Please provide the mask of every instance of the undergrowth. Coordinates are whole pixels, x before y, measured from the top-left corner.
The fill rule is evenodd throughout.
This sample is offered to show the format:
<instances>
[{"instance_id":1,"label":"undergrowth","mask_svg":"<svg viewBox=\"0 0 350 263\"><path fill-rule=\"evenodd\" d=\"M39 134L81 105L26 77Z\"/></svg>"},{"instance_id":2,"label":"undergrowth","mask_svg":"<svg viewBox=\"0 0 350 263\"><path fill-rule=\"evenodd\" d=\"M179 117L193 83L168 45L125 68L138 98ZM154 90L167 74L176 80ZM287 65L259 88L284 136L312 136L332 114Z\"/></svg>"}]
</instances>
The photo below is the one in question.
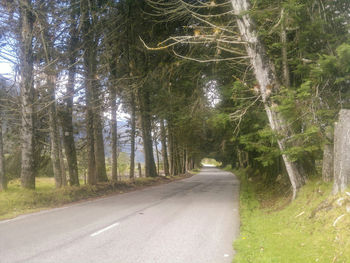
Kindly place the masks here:
<instances>
[{"instance_id":1,"label":"undergrowth","mask_svg":"<svg viewBox=\"0 0 350 263\"><path fill-rule=\"evenodd\" d=\"M350 197L346 194L335 196L331 195L332 185L316 179L310 180L300 191L295 201L290 202L290 196L282 193L277 194L274 187L262 187L262 184L250 178L245 171L235 172L241 181L240 198L241 232L240 237L235 241L234 246L236 253L234 263L302 263L317 262L332 263L339 262L350 263Z\"/></svg>"}]
</instances>

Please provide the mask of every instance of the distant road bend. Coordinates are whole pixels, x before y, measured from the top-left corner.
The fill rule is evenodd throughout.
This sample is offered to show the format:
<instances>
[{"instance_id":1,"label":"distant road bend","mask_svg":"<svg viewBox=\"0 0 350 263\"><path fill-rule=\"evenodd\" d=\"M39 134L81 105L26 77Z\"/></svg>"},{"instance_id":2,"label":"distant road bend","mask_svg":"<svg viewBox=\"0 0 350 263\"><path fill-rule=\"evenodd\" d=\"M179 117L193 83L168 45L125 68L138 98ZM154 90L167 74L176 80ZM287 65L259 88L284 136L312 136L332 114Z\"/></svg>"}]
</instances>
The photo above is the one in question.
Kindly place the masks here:
<instances>
[{"instance_id":1,"label":"distant road bend","mask_svg":"<svg viewBox=\"0 0 350 263\"><path fill-rule=\"evenodd\" d=\"M212 263L231 262L234 255L232 243L238 234L239 228L238 201L238 191L239 183L233 174L214 168L203 168L199 174L187 179L163 185L151 187L142 190L81 203L28 215L5 221L0 221L0 263L15 262L56 262L85 263L89 262L138 263Z\"/></svg>"}]
</instances>

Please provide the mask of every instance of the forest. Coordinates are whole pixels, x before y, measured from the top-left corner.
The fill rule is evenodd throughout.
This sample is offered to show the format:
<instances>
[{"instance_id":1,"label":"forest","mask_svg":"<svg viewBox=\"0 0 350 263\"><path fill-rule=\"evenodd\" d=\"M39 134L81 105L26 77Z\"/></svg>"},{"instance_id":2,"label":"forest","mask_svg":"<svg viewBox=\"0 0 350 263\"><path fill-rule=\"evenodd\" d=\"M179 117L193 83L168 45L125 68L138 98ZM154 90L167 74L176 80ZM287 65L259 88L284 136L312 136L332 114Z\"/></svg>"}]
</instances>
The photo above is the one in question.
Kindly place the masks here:
<instances>
[{"instance_id":1,"label":"forest","mask_svg":"<svg viewBox=\"0 0 350 263\"><path fill-rule=\"evenodd\" d=\"M334 162L334 156L349 162L349 141L341 153L334 152L335 125L342 111L346 122L350 105L350 2L346 0L73 0L66 1L22 0L2 0L0 6L0 63L12 65L12 73L0 75L0 190L6 191L9 182L20 179L21 188L36 189L36 178L53 176L56 188L120 181L123 176L133 181L138 176L137 169L146 177L175 176L200 167L203 158L213 158L225 168L247 171L247 179L280 189L291 200L298 199L298 193L307 182L317 180L332 184L333 194L346 191L350 178L350 166L344 165L345 173ZM143 153L144 163L140 169L135 158L136 148ZM340 146L343 142L345 134L340 134Z\"/></svg>"},{"instance_id":2,"label":"forest","mask_svg":"<svg viewBox=\"0 0 350 263\"><path fill-rule=\"evenodd\" d=\"M20 177L23 188L35 188L35 178L44 166L50 163L57 188L66 185L79 185L82 167L86 167L88 184L117 179L117 158L121 142L130 145L130 178L134 178L135 146L142 137L146 177L157 176L154 147L161 148L161 164L165 175L176 175L199 165L201 158L208 156L234 168L250 166L268 180L273 180L278 176L288 175L294 195L308 177L321 174L323 151L332 143L334 123L339 110L349 108L349 1L255 1L247 14L237 20L237 14L248 11L246 1L77 1L4 1L1 6L1 59L14 65L14 79L2 77L1 100L1 188L6 188L6 181ZM120 112L127 116L127 127L122 138L118 137L117 119ZM106 171L106 152L107 136L110 147L110 175ZM333 174L328 171L324 176L325 181L332 180Z\"/></svg>"}]
</instances>

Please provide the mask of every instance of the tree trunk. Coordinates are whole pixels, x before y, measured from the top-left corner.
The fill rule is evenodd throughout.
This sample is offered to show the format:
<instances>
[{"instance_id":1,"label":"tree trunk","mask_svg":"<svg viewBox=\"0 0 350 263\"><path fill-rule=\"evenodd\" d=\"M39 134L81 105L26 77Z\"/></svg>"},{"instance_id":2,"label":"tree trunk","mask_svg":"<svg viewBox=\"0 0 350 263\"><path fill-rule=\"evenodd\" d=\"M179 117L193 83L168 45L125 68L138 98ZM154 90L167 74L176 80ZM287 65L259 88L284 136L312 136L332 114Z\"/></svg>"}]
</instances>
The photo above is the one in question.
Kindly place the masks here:
<instances>
[{"instance_id":1,"label":"tree trunk","mask_svg":"<svg viewBox=\"0 0 350 263\"><path fill-rule=\"evenodd\" d=\"M145 163L145 177L153 177L157 176L156 168L154 159L152 138L151 129L150 108L149 95L148 91L143 91L139 89L138 91L138 95L140 106L141 128L144 149Z\"/></svg>"},{"instance_id":2,"label":"tree trunk","mask_svg":"<svg viewBox=\"0 0 350 263\"><path fill-rule=\"evenodd\" d=\"M159 153L158 149L158 145L157 136L154 136L154 141L156 154L157 166L157 173L159 176L160 162Z\"/></svg>"},{"instance_id":3,"label":"tree trunk","mask_svg":"<svg viewBox=\"0 0 350 263\"><path fill-rule=\"evenodd\" d=\"M61 171L62 185L63 186L67 186L67 181L66 166L64 161L64 157L62 143L61 139L60 138L59 144L59 155ZM59 135L62 139L61 134L59 131Z\"/></svg>"},{"instance_id":4,"label":"tree trunk","mask_svg":"<svg viewBox=\"0 0 350 263\"><path fill-rule=\"evenodd\" d=\"M47 75L47 86L49 94L50 99L48 103L50 104L49 109L49 128L50 134L51 156L51 161L53 166L53 170L55 181L56 188L60 188L62 185L62 175L59 150L60 150L59 144L60 140L58 131L57 120L56 107L55 94L56 76L54 72L48 72Z\"/></svg>"},{"instance_id":5,"label":"tree trunk","mask_svg":"<svg viewBox=\"0 0 350 263\"><path fill-rule=\"evenodd\" d=\"M182 166L182 174L185 174L187 170L186 169L187 165L186 164L187 156L187 152L185 148L183 151Z\"/></svg>"},{"instance_id":6,"label":"tree trunk","mask_svg":"<svg viewBox=\"0 0 350 263\"><path fill-rule=\"evenodd\" d=\"M62 174L60 158L60 134L58 128L56 102L56 94L55 96L57 76L55 65L55 62L53 61L54 47L53 40L52 42L53 37L50 31L48 19L44 13L42 17L38 16L38 23L41 29L41 40L45 56L46 63L44 69L46 77L47 101L48 106L49 124L50 143L51 149L50 153L51 157L51 162L53 167L53 171L54 175L56 188L60 188L62 185Z\"/></svg>"},{"instance_id":7,"label":"tree trunk","mask_svg":"<svg viewBox=\"0 0 350 263\"><path fill-rule=\"evenodd\" d=\"M288 88L290 87L290 75L288 63L287 40L286 21L284 10L284 8L282 8L281 13L281 32L282 54L282 62L284 86Z\"/></svg>"},{"instance_id":8,"label":"tree trunk","mask_svg":"<svg viewBox=\"0 0 350 263\"><path fill-rule=\"evenodd\" d=\"M142 164L138 163L138 168L139 178L143 177L142 176L142 172L141 165Z\"/></svg>"},{"instance_id":9,"label":"tree trunk","mask_svg":"<svg viewBox=\"0 0 350 263\"><path fill-rule=\"evenodd\" d=\"M333 193L344 192L350 183L350 110L342 109L339 114L339 121L335 124L334 137L334 180Z\"/></svg>"},{"instance_id":10,"label":"tree trunk","mask_svg":"<svg viewBox=\"0 0 350 263\"><path fill-rule=\"evenodd\" d=\"M75 185L79 186L78 166L77 161L77 157L75 143L74 139L73 120L73 100L75 92L74 86L75 82L76 68L76 60L78 55L77 48L78 44L77 19L77 8L74 8L75 4L75 0L71 0L71 10L70 31L69 36L70 34L69 48L69 56L68 81L66 86L65 101L65 109L62 114L63 143L67 160L69 176L69 182L71 186Z\"/></svg>"},{"instance_id":11,"label":"tree trunk","mask_svg":"<svg viewBox=\"0 0 350 263\"><path fill-rule=\"evenodd\" d=\"M278 135L283 137L277 139L279 147L282 152L286 149L286 144L285 140L288 136L288 128L284 119L280 114L273 109L274 102L271 99L271 92L278 92L280 86L277 80L273 64L271 62L265 50L264 46L258 37L255 28L255 26L248 12L250 8L250 4L248 0L231 0L234 12L237 16L237 24L243 39L246 43L245 46L253 67L255 75L260 87L260 92L271 129L276 132ZM298 190L305 182L303 177L299 172L295 163L293 163L284 153L282 156L292 187L293 194L292 198L295 199Z\"/></svg>"},{"instance_id":12,"label":"tree trunk","mask_svg":"<svg viewBox=\"0 0 350 263\"><path fill-rule=\"evenodd\" d=\"M3 141L2 122L1 115L0 118L0 191L8 189L7 188L7 181L5 173L5 161L3 149Z\"/></svg>"},{"instance_id":13,"label":"tree trunk","mask_svg":"<svg viewBox=\"0 0 350 263\"><path fill-rule=\"evenodd\" d=\"M19 45L20 49L20 80L21 78L20 88L22 115L21 140L21 187L35 189L35 172L34 149L34 106L33 108L34 100L33 75L33 26L34 16L31 11L32 5L31 0L19 0L20 10L20 14L21 28Z\"/></svg>"},{"instance_id":14,"label":"tree trunk","mask_svg":"<svg viewBox=\"0 0 350 263\"><path fill-rule=\"evenodd\" d=\"M169 155L170 171L170 175L173 176L175 175L174 170L175 166L174 157L174 147L173 136L171 128L169 124L168 125L168 135L169 151Z\"/></svg>"},{"instance_id":15,"label":"tree trunk","mask_svg":"<svg viewBox=\"0 0 350 263\"><path fill-rule=\"evenodd\" d=\"M81 14L83 39L84 59L85 88L86 96L86 119L87 135L88 157L88 184L94 184L98 181L106 181L108 180L106 172L105 161L104 145L102 129L100 102L100 90L97 72L97 50L99 38L98 35L100 33L95 30L96 23L98 22L98 17L96 11L97 9L96 2L93 1L81 0Z\"/></svg>"},{"instance_id":16,"label":"tree trunk","mask_svg":"<svg viewBox=\"0 0 350 263\"><path fill-rule=\"evenodd\" d=\"M165 176L169 176L169 164L167 150L166 136L166 132L165 128L164 121L162 118L160 121L160 132L162 147L161 151L162 155L163 163L163 167Z\"/></svg>"},{"instance_id":17,"label":"tree trunk","mask_svg":"<svg viewBox=\"0 0 350 263\"><path fill-rule=\"evenodd\" d=\"M87 88L86 93L86 138L87 156L88 160L87 179L87 183L90 185L95 185L97 182L96 170L95 161L95 157L94 138L93 119L93 115L91 102L92 98L91 97L89 88Z\"/></svg>"},{"instance_id":18,"label":"tree trunk","mask_svg":"<svg viewBox=\"0 0 350 263\"><path fill-rule=\"evenodd\" d=\"M174 137L173 140L174 146L173 144L174 152L174 175L177 175L181 173L181 157L179 151L179 147L177 143L177 140L174 140Z\"/></svg>"},{"instance_id":19,"label":"tree trunk","mask_svg":"<svg viewBox=\"0 0 350 263\"><path fill-rule=\"evenodd\" d=\"M111 134L112 138L111 142L112 154L112 180L117 182L118 178L117 167L117 116L116 95L116 91L115 89L112 85L110 88L110 100L111 120Z\"/></svg>"},{"instance_id":20,"label":"tree trunk","mask_svg":"<svg viewBox=\"0 0 350 263\"><path fill-rule=\"evenodd\" d=\"M334 147L333 140L334 136L332 136L332 131L331 133L330 127L327 127L326 134L326 142L324 146L323 155L322 175L323 181L326 182L331 182L333 178L334 170L334 165L333 167L334 161Z\"/></svg>"},{"instance_id":21,"label":"tree trunk","mask_svg":"<svg viewBox=\"0 0 350 263\"><path fill-rule=\"evenodd\" d=\"M103 131L103 127L101 118L100 114L100 101L96 99L99 96L94 96L94 101L95 101L94 105L93 124L94 131L95 153L96 171L99 183L100 182L104 182L108 181L107 173L106 172L105 157L104 146ZM95 85L94 89L95 93L97 91Z\"/></svg>"},{"instance_id":22,"label":"tree trunk","mask_svg":"<svg viewBox=\"0 0 350 263\"><path fill-rule=\"evenodd\" d=\"M135 174L135 145L136 125L136 116L135 101L135 97L133 89L131 92L131 117L130 121L131 127L130 142L131 140L130 153L130 170L129 174L130 180L134 180Z\"/></svg>"}]
</instances>

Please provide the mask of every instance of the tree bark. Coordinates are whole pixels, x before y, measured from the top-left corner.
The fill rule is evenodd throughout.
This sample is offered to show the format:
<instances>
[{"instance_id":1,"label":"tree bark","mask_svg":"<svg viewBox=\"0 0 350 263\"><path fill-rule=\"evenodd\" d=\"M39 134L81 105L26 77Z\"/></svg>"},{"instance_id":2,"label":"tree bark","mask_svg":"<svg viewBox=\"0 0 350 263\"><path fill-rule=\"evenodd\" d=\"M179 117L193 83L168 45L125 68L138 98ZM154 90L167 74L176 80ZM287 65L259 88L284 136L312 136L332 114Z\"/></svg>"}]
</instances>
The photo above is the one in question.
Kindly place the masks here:
<instances>
[{"instance_id":1,"label":"tree bark","mask_svg":"<svg viewBox=\"0 0 350 263\"><path fill-rule=\"evenodd\" d=\"M285 140L288 136L288 128L284 119L280 114L273 109L274 104L271 98L271 92L278 92L280 85L278 82L275 72L274 67L267 54L264 46L258 37L254 24L249 14L247 13L250 9L250 4L249 0L231 0L234 12L237 16L237 22L240 33L243 39L246 43L245 46L253 67L256 78L259 84L260 93L263 101L271 129L277 133L278 135L284 137L277 139L278 144L281 151L283 153L287 146ZM293 196L291 197L295 200L298 189L303 185L305 181L303 177L299 172L295 163L289 160L289 159L285 154L281 154L292 186Z\"/></svg>"},{"instance_id":2,"label":"tree bark","mask_svg":"<svg viewBox=\"0 0 350 263\"><path fill-rule=\"evenodd\" d=\"M97 73L97 50L99 38L95 28L98 19L96 2L92 1L82 0L81 2L83 42L84 54L84 67L86 96L86 105L87 113L86 111L88 156L88 184L94 184L98 181L106 181L108 180L106 172L105 161L104 144L102 128L100 103L100 88Z\"/></svg>"},{"instance_id":3,"label":"tree bark","mask_svg":"<svg viewBox=\"0 0 350 263\"><path fill-rule=\"evenodd\" d=\"M90 93L90 89L87 85L86 94L86 138L87 156L88 160L87 179L87 183L90 185L94 185L97 183L97 179L95 161L95 157L94 138L93 119L93 115L91 103L92 98L91 97Z\"/></svg>"},{"instance_id":4,"label":"tree bark","mask_svg":"<svg viewBox=\"0 0 350 263\"><path fill-rule=\"evenodd\" d=\"M339 114L339 121L335 124L334 137L334 178L333 193L344 192L350 183L350 122L350 110L342 109Z\"/></svg>"},{"instance_id":5,"label":"tree bark","mask_svg":"<svg viewBox=\"0 0 350 263\"><path fill-rule=\"evenodd\" d=\"M322 173L322 177L324 182L331 182L334 176L334 149L334 145L333 140L334 136L332 136L332 133L329 126L326 131L326 142L324 146L323 154Z\"/></svg>"},{"instance_id":6,"label":"tree bark","mask_svg":"<svg viewBox=\"0 0 350 263\"><path fill-rule=\"evenodd\" d=\"M93 90L94 88L93 84L93 80L95 76L92 75L93 71L92 67L97 66L93 63L91 63L94 58L94 48L90 23L89 12L88 8L89 4L87 1L82 1L81 5L82 7L82 25L84 52L84 63L85 87L86 109L86 142L88 163L87 180L88 184L93 185L97 183L97 176L95 156L95 148L94 125L94 109L93 100L95 99Z\"/></svg>"},{"instance_id":7,"label":"tree bark","mask_svg":"<svg viewBox=\"0 0 350 263\"><path fill-rule=\"evenodd\" d=\"M116 95L116 91L115 89L112 85L110 88L110 100L111 120L111 134L112 138L111 142L112 154L112 180L114 181L118 181L117 162L117 114Z\"/></svg>"},{"instance_id":8,"label":"tree bark","mask_svg":"<svg viewBox=\"0 0 350 263\"><path fill-rule=\"evenodd\" d=\"M93 121L94 134L95 150L96 174L97 173L99 183L100 182L104 182L108 181L107 173L106 172L105 157L104 146L103 131L103 127L101 117L100 115L101 113L100 109L101 103L95 99L94 108ZM96 87L95 85L94 91L96 91ZM94 96L94 98L97 98L99 96Z\"/></svg>"},{"instance_id":9,"label":"tree bark","mask_svg":"<svg viewBox=\"0 0 350 263\"><path fill-rule=\"evenodd\" d=\"M151 129L150 108L149 95L148 91L141 91L139 88L138 93L138 97L140 105L141 126L141 130L142 134L144 150L145 162L145 177L153 177L157 176L156 168L154 159L152 138Z\"/></svg>"},{"instance_id":10,"label":"tree bark","mask_svg":"<svg viewBox=\"0 0 350 263\"><path fill-rule=\"evenodd\" d=\"M76 61L78 54L77 50L78 44L77 19L77 8L74 8L75 4L75 0L71 0L71 4L70 25L70 40L68 46L69 52L68 63L69 61L68 76L68 81L66 86L65 101L65 108L62 114L63 143L67 160L69 176L69 182L72 187L74 185L79 186L79 182L78 169L76 149L74 138L73 121L73 100L75 92L74 86L75 82L76 68Z\"/></svg>"},{"instance_id":11,"label":"tree bark","mask_svg":"<svg viewBox=\"0 0 350 263\"><path fill-rule=\"evenodd\" d=\"M134 180L135 174L135 145L136 125L136 116L135 101L135 97L134 92L135 91L131 90L131 117L130 121L131 127L130 140L131 144L130 149L130 169L129 174L130 180Z\"/></svg>"},{"instance_id":12,"label":"tree bark","mask_svg":"<svg viewBox=\"0 0 350 263\"><path fill-rule=\"evenodd\" d=\"M157 136L154 136L154 141L156 154L157 166L157 173L159 176L160 162L159 153L158 149L158 145Z\"/></svg>"},{"instance_id":13,"label":"tree bark","mask_svg":"<svg viewBox=\"0 0 350 263\"><path fill-rule=\"evenodd\" d=\"M187 171L187 167L186 163L187 159L187 151L185 148L183 151L183 156L182 161L183 159L182 168L182 174L185 174Z\"/></svg>"},{"instance_id":14,"label":"tree bark","mask_svg":"<svg viewBox=\"0 0 350 263\"><path fill-rule=\"evenodd\" d=\"M168 133L169 155L169 161L170 175L173 176L175 175L175 166L174 155L175 157L174 144L173 136L172 132L171 125L170 126L168 122L167 129L168 127Z\"/></svg>"},{"instance_id":15,"label":"tree bark","mask_svg":"<svg viewBox=\"0 0 350 263\"><path fill-rule=\"evenodd\" d=\"M48 106L49 124L50 141L51 151L50 150L51 160L55 181L56 188L60 188L62 185L62 174L60 158L60 134L58 128L56 102L56 94L55 96L57 75L54 61L53 60L54 49L53 36L50 32L49 23L45 13L41 16L38 16L38 23L41 29L41 40L44 52L46 64L45 63L44 71L46 76L47 102Z\"/></svg>"},{"instance_id":16,"label":"tree bark","mask_svg":"<svg viewBox=\"0 0 350 263\"><path fill-rule=\"evenodd\" d=\"M5 161L3 147L3 138L2 123L2 119L0 115L0 191L6 190L7 188L7 181L5 173Z\"/></svg>"},{"instance_id":17,"label":"tree bark","mask_svg":"<svg viewBox=\"0 0 350 263\"><path fill-rule=\"evenodd\" d=\"M56 107L55 94L56 76L54 72L47 72L47 86L49 94L50 99L48 103L50 104L49 109L49 129L50 133L51 155L51 162L52 162L55 181L56 188L62 187L62 175L60 157L59 153L60 149L59 145L60 141L58 130L57 120Z\"/></svg>"},{"instance_id":18,"label":"tree bark","mask_svg":"<svg viewBox=\"0 0 350 263\"><path fill-rule=\"evenodd\" d=\"M20 39L19 43L20 49L20 73L21 77L20 90L21 99L22 117L21 140L21 187L35 189L35 171L34 148L34 98L33 75L33 28L34 16L31 11L32 5L31 0L19 0L20 18Z\"/></svg>"},{"instance_id":19,"label":"tree bark","mask_svg":"<svg viewBox=\"0 0 350 263\"><path fill-rule=\"evenodd\" d=\"M138 163L138 168L139 178L143 177L142 176L142 170L141 165L142 164Z\"/></svg>"},{"instance_id":20,"label":"tree bark","mask_svg":"<svg viewBox=\"0 0 350 263\"><path fill-rule=\"evenodd\" d=\"M67 186L67 181L66 166L64 161L64 157L62 143L62 142L60 138L59 144L59 157L61 170L62 186ZM62 139L61 134L59 130L59 135Z\"/></svg>"},{"instance_id":21,"label":"tree bark","mask_svg":"<svg viewBox=\"0 0 350 263\"><path fill-rule=\"evenodd\" d=\"M163 167L165 176L169 176L169 166L168 155L167 151L168 151L167 147L166 138L166 132L165 128L164 121L162 118L160 121L160 132L162 147L161 151L162 155L163 163Z\"/></svg>"},{"instance_id":22,"label":"tree bark","mask_svg":"<svg viewBox=\"0 0 350 263\"><path fill-rule=\"evenodd\" d=\"M282 8L281 13L281 32L282 54L282 62L284 86L288 88L289 86L290 88L290 75L288 63L287 40L286 21L284 8Z\"/></svg>"}]
</instances>

